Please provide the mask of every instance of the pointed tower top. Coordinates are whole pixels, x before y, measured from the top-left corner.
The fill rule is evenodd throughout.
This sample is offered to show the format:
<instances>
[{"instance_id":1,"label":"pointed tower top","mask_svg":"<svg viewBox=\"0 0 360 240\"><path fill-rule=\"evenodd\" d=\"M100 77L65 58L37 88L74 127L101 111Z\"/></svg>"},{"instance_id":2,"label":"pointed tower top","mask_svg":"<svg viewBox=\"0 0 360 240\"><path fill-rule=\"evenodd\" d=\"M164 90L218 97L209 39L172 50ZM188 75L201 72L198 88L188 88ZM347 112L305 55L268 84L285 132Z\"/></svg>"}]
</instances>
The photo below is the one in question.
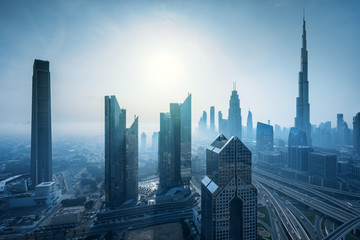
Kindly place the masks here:
<instances>
[{"instance_id":1,"label":"pointed tower top","mask_svg":"<svg viewBox=\"0 0 360 240\"><path fill-rule=\"evenodd\" d=\"M234 80L233 85L233 91L236 91L236 82Z\"/></svg>"},{"instance_id":2,"label":"pointed tower top","mask_svg":"<svg viewBox=\"0 0 360 240\"><path fill-rule=\"evenodd\" d=\"M303 20L305 23L305 8L303 8Z\"/></svg>"}]
</instances>

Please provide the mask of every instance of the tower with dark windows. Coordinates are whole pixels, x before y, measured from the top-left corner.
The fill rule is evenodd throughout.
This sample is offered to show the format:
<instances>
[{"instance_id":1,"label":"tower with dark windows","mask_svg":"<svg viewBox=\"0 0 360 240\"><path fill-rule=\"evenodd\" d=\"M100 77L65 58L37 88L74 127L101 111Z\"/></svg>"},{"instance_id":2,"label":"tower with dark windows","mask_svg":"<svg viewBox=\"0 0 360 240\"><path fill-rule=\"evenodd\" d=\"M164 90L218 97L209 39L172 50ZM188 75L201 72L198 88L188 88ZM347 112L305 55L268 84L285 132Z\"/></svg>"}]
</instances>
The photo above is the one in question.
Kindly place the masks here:
<instances>
[{"instance_id":1,"label":"tower with dark windows","mask_svg":"<svg viewBox=\"0 0 360 240\"><path fill-rule=\"evenodd\" d=\"M257 235L257 191L252 183L251 154L250 150L240 141L238 137L232 137L228 140L225 136L219 135L211 145L206 149L206 175L202 181L201 187L202 227L202 239L208 240L219 239L256 239Z\"/></svg>"},{"instance_id":2,"label":"tower with dark windows","mask_svg":"<svg viewBox=\"0 0 360 240\"><path fill-rule=\"evenodd\" d=\"M312 145L311 136L310 112L309 95L308 69L308 54L307 47L306 36L305 17L303 20L302 49L301 47L301 62L299 76L299 95L296 100L296 107L295 128L296 128L305 132L307 139L307 143L310 147Z\"/></svg>"},{"instance_id":3,"label":"tower with dark windows","mask_svg":"<svg viewBox=\"0 0 360 240\"><path fill-rule=\"evenodd\" d=\"M35 59L33 67L32 88L32 110L31 133L31 177L32 183L31 187L33 188L40 183L52 181L52 142L51 119L51 96L50 81L49 62Z\"/></svg>"},{"instance_id":4,"label":"tower with dark windows","mask_svg":"<svg viewBox=\"0 0 360 240\"><path fill-rule=\"evenodd\" d=\"M355 115L353 119L353 137L354 151L356 155L360 156L360 112Z\"/></svg>"},{"instance_id":5,"label":"tower with dark windows","mask_svg":"<svg viewBox=\"0 0 360 240\"><path fill-rule=\"evenodd\" d=\"M105 202L107 207L112 208L118 207L124 202L131 199L137 201L138 193L138 117L136 117L130 128L126 128L126 110L120 108L120 107L115 96L105 96Z\"/></svg>"},{"instance_id":6,"label":"tower with dark windows","mask_svg":"<svg viewBox=\"0 0 360 240\"><path fill-rule=\"evenodd\" d=\"M240 103L239 97L237 92L236 89L235 82L234 84L234 88L231 95L229 103L228 120L229 136L235 136L239 138L240 140L242 137L242 121Z\"/></svg>"},{"instance_id":7,"label":"tower with dark windows","mask_svg":"<svg viewBox=\"0 0 360 240\"><path fill-rule=\"evenodd\" d=\"M175 103L170 104L170 113L160 113L160 126L158 152L159 184L162 190L167 190L173 187L182 186L189 187L191 176L191 94L189 94L185 101L181 104Z\"/></svg>"}]
</instances>

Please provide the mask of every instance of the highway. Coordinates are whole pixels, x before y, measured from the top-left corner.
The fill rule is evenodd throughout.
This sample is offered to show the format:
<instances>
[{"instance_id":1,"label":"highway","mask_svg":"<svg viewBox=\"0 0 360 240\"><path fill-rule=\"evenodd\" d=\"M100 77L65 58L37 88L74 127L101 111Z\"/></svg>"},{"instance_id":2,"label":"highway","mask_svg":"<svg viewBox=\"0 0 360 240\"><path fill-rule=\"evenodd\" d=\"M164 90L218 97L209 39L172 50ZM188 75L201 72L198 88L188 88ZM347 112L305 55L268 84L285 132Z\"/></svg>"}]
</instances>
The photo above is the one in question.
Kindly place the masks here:
<instances>
[{"instance_id":1,"label":"highway","mask_svg":"<svg viewBox=\"0 0 360 240\"><path fill-rule=\"evenodd\" d=\"M353 229L359 226L360 226L360 216L358 216L354 218L345 223L339 227L334 231L324 238L323 240L337 240L343 238Z\"/></svg>"},{"instance_id":2,"label":"highway","mask_svg":"<svg viewBox=\"0 0 360 240\"><path fill-rule=\"evenodd\" d=\"M338 220L342 222L346 222L351 219L355 217L355 215L351 213L320 200L314 197L311 197L284 184L279 183L271 180L262 178L263 177L254 176L254 179L265 185L286 195L296 200L300 200L304 204L315 209L324 214Z\"/></svg>"},{"instance_id":3,"label":"highway","mask_svg":"<svg viewBox=\"0 0 360 240\"><path fill-rule=\"evenodd\" d=\"M280 198L272 193L267 189L260 183L258 181L254 180L254 184L264 193L269 197L269 200L273 205L277 214L280 218L280 220L285 228L288 234L288 236L292 239L306 239L310 240L302 226L298 221L294 215L286 208L282 202L281 198ZM287 237L282 236L281 240L282 239L285 239L289 237Z\"/></svg>"}]
</instances>

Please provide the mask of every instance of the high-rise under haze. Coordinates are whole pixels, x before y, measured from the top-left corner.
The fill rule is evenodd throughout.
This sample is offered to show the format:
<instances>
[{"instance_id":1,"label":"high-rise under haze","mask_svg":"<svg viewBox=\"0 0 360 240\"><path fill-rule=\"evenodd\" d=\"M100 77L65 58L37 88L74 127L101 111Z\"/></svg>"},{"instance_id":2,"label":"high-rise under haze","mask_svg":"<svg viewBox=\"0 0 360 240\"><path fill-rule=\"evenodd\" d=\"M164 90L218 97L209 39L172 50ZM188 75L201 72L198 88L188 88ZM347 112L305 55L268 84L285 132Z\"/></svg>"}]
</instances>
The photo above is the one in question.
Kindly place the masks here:
<instances>
[{"instance_id":1,"label":"high-rise under haze","mask_svg":"<svg viewBox=\"0 0 360 240\"><path fill-rule=\"evenodd\" d=\"M124 202L131 199L137 201L138 191L138 117L136 117L130 128L126 128L126 110L120 108L120 107L115 96L105 96L105 202L107 207L114 208L119 207Z\"/></svg>"},{"instance_id":2,"label":"high-rise under haze","mask_svg":"<svg viewBox=\"0 0 360 240\"><path fill-rule=\"evenodd\" d=\"M49 62L35 59L33 67L32 88L32 110L31 133L31 172L32 188L41 183L44 182L52 181L52 142L51 119L51 94L50 81Z\"/></svg>"},{"instance_id":3,"label":"high-rise under haze","mask_svg":"<svg viewBox=\"0 0 360 240\"><path fill-rule=\"evenodd\" d=\"M242 137L242 121L240 103L239 97L234 84L234 88L231 95L229 103L228 118L229 137L234 136L238 137L240 140Z\"/></svg>"},{"instance_id":4,"label":"high-rise under haze","mask_svg":"<svg viewBox=\"0 0 360 240\"><path fill-rule=\"evenodd\" d=\"M206 175L202 181L201 188L201 200L202 216L201 220L202 230L202 239L256 239L257 235L257 191L252 182L251 153L249 149L240 141L238 137L232 137L228 140L225 136L219 135L213 143L206 149Z\"/></svg>"},{"instance_id":5,"label":"high-rise under haze","mask_svg":"<svg viewBox=\"0 0 360 240\"><path fill-rule=\"evenodd\" d=\"M253 125L252 114L250 110L248 111L247 124L247 139L250 140L253 138Z\"/></svg>"},{"instance_id":6,"label":"high-rise under haze","mask_svg":"<svg viewBox=\"0 0 360 240\"><path fill-rule=\"evenodd\" d=\"M306 38L305 17L303 20L302 49L301 47L301 63L299 75L299 95L296 100L296 108L295 127L300 130L304 131L306 133L307 141L308 145L312 146L311 135L310 113L309 94L308 69L308 55Z\"/></svg>"},{"instance_id":7,"label":"high-rise under haze","mask_svg":"<svg viewBox=\"0 0 360 240\"><path fill-rule=\"evenodd\" d=\"M159 144L158 157L159 181L160 189L167 190L173 187L182 186L189 186L191 175L191 94L189 94L185 101L181 104L175 103L170 103L170 113L160 113L160 121Z\"/></svg>"},{"instance_id":8,"label":"high-rise under haze","mask_svg":"<svg viewBox=\"0 0 360 240\"><path fill-rule=\"evenodd\" d=\"M353 138L354 150L356 155L360 156L360 112L356 114L356 115L353 119L353 134L354 140Z\"/></svg>"},{"instance_id":9,"label":"high-rise under haze","mask_svg":"<svg viewBox=\"0 0 360 240\"><path fill-rule=\"evenodd\" d=\"M212 106L210 108L210 130L211 132L215 132L215 108L216 107Z\"/></svg>"}]
</instances>

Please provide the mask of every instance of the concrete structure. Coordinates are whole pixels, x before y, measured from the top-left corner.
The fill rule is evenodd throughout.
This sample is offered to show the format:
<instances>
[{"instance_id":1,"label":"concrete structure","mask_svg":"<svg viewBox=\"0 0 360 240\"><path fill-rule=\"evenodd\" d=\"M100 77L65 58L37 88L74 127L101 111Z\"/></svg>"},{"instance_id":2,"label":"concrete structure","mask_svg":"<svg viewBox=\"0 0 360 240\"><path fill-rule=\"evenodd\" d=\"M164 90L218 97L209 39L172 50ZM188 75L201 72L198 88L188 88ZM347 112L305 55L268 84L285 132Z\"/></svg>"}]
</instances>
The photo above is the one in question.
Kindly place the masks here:
<instances>
[{"instance_id":1,"label":"concrete structure","mask_svg":"<svg viewBox=\"0 0 360 240\"><path fill-rule=\"evenodd\" d=\"M356 115L353 119L353 133L354 141L353 139L354 145L354 151L356 155L360 156L360 112L356 114Z\"/></svg>"},{"instance_id":2,"label":"concrete structure","mask_svg":"<svg viewBox=\"0 0 360 240\"><path fill-rule=\"evenodd\" d=\"M240 104L238 93L237 94L235 83L234 84L234 88L231 95L229 103L228 118L229 137L234 136L239 137L237 138L242 139L242 120Z\"/></svg>"},{"instance_id":3,"label":"concrete structure","mask_svg":"<svg viewBox=\"0 0 360 240\"><path fill-rule=\"evenodd\" d=\"M302 37L301 60L301 65L299 75L299 95L296 100L296 108L295 127L305 132L307 139L307 143L310 147L312 143L311 136L310 111L309 96L308 68L308 57L306 37L305 19L303 19L303 32Z\"/></svg>"},{"instance_id":4,"label":"concrete structure","mask_svg":"<svg viewBox=\"0 0 360 240\"><path fill-rule=\"evenodd\" d=\"M238 137L232 137L228 140L223 135L219 135L213 143L207 149L207 158L206 175L202 181L201 190L201 200L202 214L201 218L202 224L202 239L208 240L209 239L256 239L257 235L257 191L252 182L251 157L251 153Z\"/></svg>"},{"instance_id":5,"label":"concrete structure","mask_svg":"<svg viewBox=\"0 0 360 240\"><path fill-rule=\"evenodd\" d=\"M273 149L274 134L273 133L273 127L270 125L259 122L257 123L256 136L256 150L259 151L267 150L268 151L272 151Z\"/></svg>"},{"instance_id":6,"label":"concrete structure","mask_svg":"<svg viewBox=\"0 0 360 240\"><path fill-rule=\"evenodd\" d=\"M33 67L32 88L32 109L31 132L31 178L32 182L31 186L32 190L39 183L52 181L52 144L51 121L51 94L50 81L49 62L35 59Z\"/></svg>"},{"instance_id":7,"label":"concrete structure","mask_svg":"<svg viewBox=\"0 0 360 240\"><path fill-rule=\"evenodd\" d=\"M312 152L310 152L308 158L309 158L308 163L308 169L312 174L327 178L335 178L336 176L337 159L337 155L328 153Z\"/></svg>"},{"instance_id":8,"label":"concrete structure","mask_svg":"<svg viewBox=\"0 0 360 240\"><path fill-rule=\"evenodd\" d=\"M250 110L248 111L247 124L247 139L250 140L253 138L253 125L252 114Z\"/></svg>"},{"instance_id":9,"label":"concrete structure","mask_svg":"<svg viewBox=\"0 0 360 240\"><path fill-rule=\"evenodd\" d=\"M159 144L158 156L159 162L159 185L164 190L183 185L185 186L189 186L191 175L191 94L189 94L183 104L173 103L170 104L170 113L160 113L160 121Z\"/></svg>"},{"instance_id":10,"label":"concrete structure","mask_svg":"<svg viewBox=\"0 0 360 240\"><path fill-rule=\"evenodd\" d=\"M52 216L51 221L52 225L68 224L80 222L82 215L84 211L84 207L80 206L78 207L73 207L61 208Z\"/></svg>"},{"instance_id":11,"label":"concrete structure","mask_svg":"<svg viewBox=\"0 0 360 240\"><path fill-rule=\"evenodd\" d=\"M136 117L130 128L126 128L126 110L120 108L115 96L105 96L105 202L107 207L113 208L118 207L124 202L130 199L137 200L138 194L138 118Z\"/></svg>"},{"instance_id":12,"label":"concrete structure","mask_svg":"<svg viewBox=\"0 0 360 240\"><path fill-rule=\"evenodd\" d=\"M38 196L48 196L54 191L55 187L55 182L43 182L35 187L35 195Z\"/></svg>"},{"instance_id":13,"label":"concrete structure","mask_svg":"<svg viewBox=\"0 0 360 240\"><path fill-rule=\"evenodd\" d=\"M56 188L55 182L44 182L34 187L36 188L35 189L35 195L23 194L25 195L18 195L15 197L9 199L9 208L27 207L44 206L48 206L54 203L58 200L61 195L61 190Z\"/></svg>"}]
</instances>

